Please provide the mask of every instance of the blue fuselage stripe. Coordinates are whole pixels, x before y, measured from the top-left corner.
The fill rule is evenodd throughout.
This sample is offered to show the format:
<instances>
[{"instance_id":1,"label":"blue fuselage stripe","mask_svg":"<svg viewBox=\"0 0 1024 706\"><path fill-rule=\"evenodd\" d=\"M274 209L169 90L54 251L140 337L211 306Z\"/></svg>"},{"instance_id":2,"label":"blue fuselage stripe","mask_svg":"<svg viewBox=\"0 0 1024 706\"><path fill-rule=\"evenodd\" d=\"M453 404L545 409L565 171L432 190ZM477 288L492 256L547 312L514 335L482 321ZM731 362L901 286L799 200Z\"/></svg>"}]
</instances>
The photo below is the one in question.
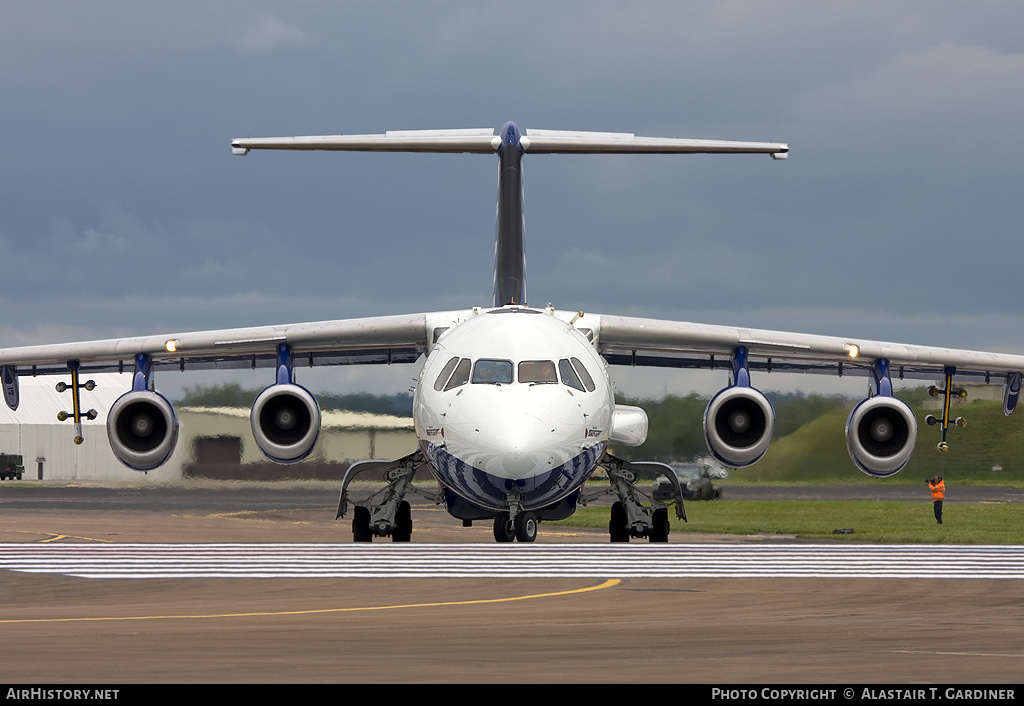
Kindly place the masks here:
<instances>
[{"instance_id":1,"label":"blue fuselage stripe","mask_svg":"<svg viewBox=\"0 0 1024 706\"><path fill-rule=\"evenodd\" d=\"M580 488L595 470L605 450L606 442L595 444L562 465L526 478L513 479L499 477L472 466L449 453L444 448L421 439L421 449L428 459L434 475L442 485L467 501L484 508L499 510L507 508L507 496L511 493L519 496L523 509L534 510L556 503Z\"/></svg>"}]
</instances>

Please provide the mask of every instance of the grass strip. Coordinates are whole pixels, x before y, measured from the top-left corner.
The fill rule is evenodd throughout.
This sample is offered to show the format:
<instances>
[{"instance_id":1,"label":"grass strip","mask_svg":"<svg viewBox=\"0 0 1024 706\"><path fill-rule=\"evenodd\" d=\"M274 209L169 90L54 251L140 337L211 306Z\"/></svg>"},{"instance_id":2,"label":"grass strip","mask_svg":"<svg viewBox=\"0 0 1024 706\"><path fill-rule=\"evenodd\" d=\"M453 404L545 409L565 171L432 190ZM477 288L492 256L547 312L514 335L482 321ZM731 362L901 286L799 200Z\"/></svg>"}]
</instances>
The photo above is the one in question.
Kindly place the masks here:
<instances>
[{"instance_id":1,"label":"grass strip","mask_svg":"<svg viewBox=\"0 0 1024 706\"><path fill-rule=\"evenodd\" d=\"M737 535L788 535L809 540L832 540L883 543L991 544L1018 544L1024 542L1024 507L1016 503L978 502L947 502L944 506L942 526L936 523L931 502L912 503L897 501L805 501L766 500L735 502L695 502L686 504L688 523L676 520L674 510L670 510L673 537L677 540L688 532ZM548 524L607 529L611 508L581 508L568 520ZM853 529L853 534L832 534L835 529Z\"/></svg>"}]
</instances>

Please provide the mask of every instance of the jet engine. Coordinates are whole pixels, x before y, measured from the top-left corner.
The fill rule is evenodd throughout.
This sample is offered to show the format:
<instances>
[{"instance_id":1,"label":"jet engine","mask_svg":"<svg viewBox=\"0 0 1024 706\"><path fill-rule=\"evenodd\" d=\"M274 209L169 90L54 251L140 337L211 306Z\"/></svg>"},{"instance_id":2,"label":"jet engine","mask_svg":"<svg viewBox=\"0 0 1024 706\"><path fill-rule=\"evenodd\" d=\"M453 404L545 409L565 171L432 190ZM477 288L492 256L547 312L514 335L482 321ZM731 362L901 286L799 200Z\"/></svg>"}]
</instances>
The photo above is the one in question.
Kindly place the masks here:
<instances>
[{"instance_id":1,"label":"jet engine","mask_svg":"<svg viewBox=\"0 0 1024 706\"><path fill-rule=\"evenodd\" d=\"M174 451L178 433L178 419L170 402L157 392L150 390L139 390L126 393L117 399L108 413L107 422L108 439L114 455L125 465L133 470L147 471L162 465Z\"/></svg>"},{"instance_id":2,"label":"jet engine","mask_svg":"<svg viewBox=\"0 0 1024 706\"><path fill-rule=\"evenodd\" d=\"M751 387L733 386L722 390L711 399L704 413L704 432L707 445L711 453L726 465L737 468L749 466L761 458L767 450L772 438L775 418L771 404L761 392Z\"/></svg>"},{"instance_id":3,"label":"jet engine","mask_svg":"<svg viewBox=\"0 0 1024 706\"><path fill-rule=\"evenodd\" d=\"M291 464L302 460L312 451L319 434L321 419L320 409L313 395L303 387L292 383L271 385L258 395L251 411L251 426L256 443L265 456L278 464Z\"/></svg>"},{"instance_id":4,"label":"jet engine","mask_svg":"<svg viewBox=\"0 0 1024 706\"><path fill-rule=\"evenodd\" d=\"M846 426L846 436L848 452L855 465L866 474L876 477L887 477L900 471L910 459L914 448L917 432L917 422L910 408L898 398L887 396L876 396L864 400L853 409L848 418Z\"/></svg>"}]
</instances>

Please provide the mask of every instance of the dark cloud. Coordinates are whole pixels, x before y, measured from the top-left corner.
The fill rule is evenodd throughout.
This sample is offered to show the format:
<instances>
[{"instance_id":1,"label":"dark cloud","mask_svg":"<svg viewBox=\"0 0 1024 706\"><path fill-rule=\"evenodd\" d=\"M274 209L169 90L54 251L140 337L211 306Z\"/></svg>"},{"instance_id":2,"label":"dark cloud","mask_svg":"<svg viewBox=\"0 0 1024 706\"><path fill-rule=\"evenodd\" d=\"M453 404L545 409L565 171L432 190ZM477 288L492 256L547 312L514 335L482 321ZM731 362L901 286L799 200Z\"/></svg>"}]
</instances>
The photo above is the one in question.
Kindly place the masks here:
<instances>
[{"instance_id":1,"label":"dark cloud","mask_svg":"<svg viewBox=\"0 0 1024 706\"><path fill-rule=\"evenodd\" d=\"M482 156L254 153L241 160L228 151L231 137L360 132L443 127L497 127L511 118L523 127L623 131L663 136L789 141L793 157L781 164L762 157L528 157L526 168L529 295L533 304L959 346L1019 350L1024 344L1017 294L1024 120L1024 10L1016 4L861 3L838 6L802 2L628 3L177 3L172 6L17 2L7 7L0 29L0 89L4 95L0 227L5 267L0 344L454 308L490 302L496 160Z\"/></svg>"}]
</instances>

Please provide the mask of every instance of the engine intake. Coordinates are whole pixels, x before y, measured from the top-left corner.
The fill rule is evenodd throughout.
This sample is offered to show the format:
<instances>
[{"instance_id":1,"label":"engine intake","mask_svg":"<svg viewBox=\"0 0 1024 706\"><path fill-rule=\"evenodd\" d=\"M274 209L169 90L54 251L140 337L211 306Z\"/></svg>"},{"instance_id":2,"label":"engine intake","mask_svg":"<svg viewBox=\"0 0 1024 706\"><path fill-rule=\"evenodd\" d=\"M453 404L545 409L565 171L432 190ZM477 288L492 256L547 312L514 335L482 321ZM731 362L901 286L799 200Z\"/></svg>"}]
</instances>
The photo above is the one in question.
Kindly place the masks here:
<instances>
[{"instance_id":1,"label":"engine intake","mask_svg":"<svg viewBox=\"0 0 1024 706\"><path fill-rule=\"evenodd\" d=\"M255 400L251 413L251 426L256 443L265 456L278 464L291 464L302 460L312 451L319 434L321 419L320 409L313 395L303 387L291 383L272 385L264 390Z\"/></svg>"},{"instance_id":2,"label":"engine intake","mask_svg":"<svg viewBox=\"0 0 1024 706\"><path fill-rule=\"evenodd\" d=\"M706 408L704 418L704 434L709 451L726 465L737 468L749 466L759 460L769 448L773 432L775 417L771 404L761 392L751 387L733 386L722 390L713 397Z\"/></svg>"},{"instance_id":3,"label":"engine intake","mask_svg":"<svg viewBox=\"0 0 1024 706\"><path fill-rule=\"evenodd\" d=\"M147 471L162 465L172 454L176 444L178 433L178 419L170 402L157 392L146 390L128 392L117 399L108 413L107 424L108 439L114 455L126 466L134 470Z\"/></svg>"},{"instance_id":4,"label":"engine intake","mask_svg":"<svg viewBox=\"0 0 1024 706\"><path fill-rule=\"evenodd\" d=\"M913 452L917 433L917 422L910 408L898 398L886 396L876 396L862 401L851 412L847 420L846 431L847 448L853 462L862 472L875 477L887 477L900 471L909 460Z\"/></svg>"}]
</instances>

